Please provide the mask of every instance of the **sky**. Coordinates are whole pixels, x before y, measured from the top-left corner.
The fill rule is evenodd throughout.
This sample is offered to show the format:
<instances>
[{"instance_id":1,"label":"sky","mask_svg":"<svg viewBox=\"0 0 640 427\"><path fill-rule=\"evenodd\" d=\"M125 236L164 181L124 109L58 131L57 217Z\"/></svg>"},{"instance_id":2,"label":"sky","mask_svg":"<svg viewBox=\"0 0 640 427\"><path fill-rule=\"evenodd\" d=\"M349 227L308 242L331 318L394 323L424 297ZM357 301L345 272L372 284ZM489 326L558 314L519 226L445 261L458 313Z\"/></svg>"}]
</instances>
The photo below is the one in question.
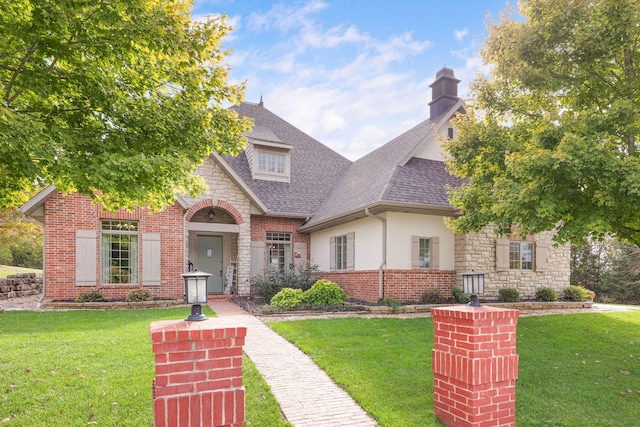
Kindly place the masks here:
<instances>
[{"instance_id":1,"label":"sky","mask_svg":"<svg viewBox=\"0 0 640 427\"><path fill-rule=\"evenodd\" d=\"M478 54L486 35L487 13L495 20L506 7L506 0L280 0L195 0L192 17L199 20L208 15L226 15L233 31L222 40L222 47L233 51L224 61L230 66L229 80L231 84L246 83L245 101L257 103L261 97L266 108L347 158L354 161L428 118L432 83L438 70L445 66L454 69L455 75L460 80L459 95L464 98L469 95L468 85L477 72L487 72Z\"/></svg>"}]
</instances>

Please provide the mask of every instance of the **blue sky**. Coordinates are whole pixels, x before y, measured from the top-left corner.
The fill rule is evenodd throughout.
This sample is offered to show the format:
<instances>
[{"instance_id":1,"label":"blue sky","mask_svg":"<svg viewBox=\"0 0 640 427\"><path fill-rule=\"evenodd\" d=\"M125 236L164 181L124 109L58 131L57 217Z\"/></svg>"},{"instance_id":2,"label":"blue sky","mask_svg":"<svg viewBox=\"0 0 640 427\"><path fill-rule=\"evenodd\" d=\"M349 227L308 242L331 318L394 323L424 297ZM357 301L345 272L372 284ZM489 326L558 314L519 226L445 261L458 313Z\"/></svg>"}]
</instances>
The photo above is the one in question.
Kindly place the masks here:
<instances>
[{"instance_id":1,"label":"blue sky","mask_svg":"<svg viewBox=\"0 0 640 427\"><path fill-rule=\"evenodd\" d=\"M431 94L429 86L438 70L444 66L453 68L460 81L459 94L464 97L468 94L468 84L477 71L484 71L478 52L486 35L485 25L488 12L496 19L506 7L506 0L312 0L290 1L246 0L195 0L193 19L200 19L204 16L226 14L234 31L223 40L223 49L234 49L226 61L232 67L229 76L231 83L246 82L245 101L258 102L262 95L266 108L351 160L356 160L427 118Z\"/></svg>"}]
</instances>

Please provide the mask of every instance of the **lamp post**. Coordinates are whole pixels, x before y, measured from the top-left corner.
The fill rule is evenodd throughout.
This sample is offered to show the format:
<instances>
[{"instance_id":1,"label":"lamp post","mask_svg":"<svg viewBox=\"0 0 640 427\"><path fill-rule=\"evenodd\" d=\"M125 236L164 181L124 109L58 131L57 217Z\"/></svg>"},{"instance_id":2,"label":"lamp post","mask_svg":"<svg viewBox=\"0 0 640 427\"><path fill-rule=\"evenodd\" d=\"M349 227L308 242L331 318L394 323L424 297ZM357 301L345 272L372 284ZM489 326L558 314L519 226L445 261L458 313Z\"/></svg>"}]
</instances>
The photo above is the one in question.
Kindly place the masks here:
<instances>
[{"instance_id":1,"label":"lamp post","mask_svg":"<svg viewBox=\"0 0 640 427\"><path fill-rule=\"evenodd\" d=\"M202 272L195 269L194 271L182 274L185 281L185 304L192 304L191 314L184 320L189 321L200 321L207 320L207 318L202 312L202 308L201 304L207 304L207 283L208 279L211 275L210 273Z\"/></svg>"},{"instance_id":2,"label":"lamp post","mask_svg":"<svg viewBox=\"0 0 640 427\"><path fill-rule=\"evenodd\" d=\"M469 305L472 306L481 306L478 300L478 294L484 294L484 277L485 273L481 272L477 272L474 270L469 271L471 272L462 273L463 285L463 293L471 295Z\"/></svg>"}]
</instances>

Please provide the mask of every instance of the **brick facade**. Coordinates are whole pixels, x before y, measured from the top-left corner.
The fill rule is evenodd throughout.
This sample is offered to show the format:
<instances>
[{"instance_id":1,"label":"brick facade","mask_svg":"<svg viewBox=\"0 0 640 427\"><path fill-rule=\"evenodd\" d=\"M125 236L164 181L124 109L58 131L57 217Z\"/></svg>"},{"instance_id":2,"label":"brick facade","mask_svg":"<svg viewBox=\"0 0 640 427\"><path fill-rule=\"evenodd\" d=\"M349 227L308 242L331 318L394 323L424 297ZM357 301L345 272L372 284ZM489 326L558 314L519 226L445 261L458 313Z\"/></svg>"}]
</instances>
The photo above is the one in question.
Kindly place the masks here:
<instances>
[{"instance_id":1,"label":"brick facade","mask_svg":"<svg viewBox=\"0 0 640 427\"><path fill-rule=\"evenodd\" d=\"M199 322L171 321L155 322L150 325L150 333L156 365L153 387L154 427L189 427L194 426L227 427L241 427L245 419L245 392L242 382L242 350L246 334L246 328L215 328L215 321L208 320Z\"/></svg>"},{"instance_id":2,"label":"brick facade","mask_svg":"<svg viewBox=\"0 0 640 427\"><path fill-rule=\"evenodd\" d=\"M515 427L516 380L518 376L518 356L516 352L516 329L519 311L484 306L480 307L457 306L431 309L434 325L434 347L432 351L432 370L434 374L434 410L437 417L448 426L473 427Z\"/></svg>"},{"instance_id":3,"label":"brick facade","mask_svg":"<svg viewBox=\"0 0 640 427\"><path fill-rule=\"evenodd\" d=\"M159 233L161 237L161 281L159 286L143 286L159 298L182 298L184 282L180 274L184 272L184 254L182 249L183 223L182 208L178 205L171 206L159 213L151 214L145 209L137 208L132 212L123 211L113 212L104 212L100 206L94 205L89 197L73 193L66 196L57 193L45 202L44 240L46 249L44 264L45 300L74 300L79 293L98 290L102 291L107 299L123 299L130 290L142 287L138 284L102 284L100 278L100 232L102 219L118 219L139 221L139 271L144 268L143 261L142 241L140 237L144 233ZM77 257L75 251L77 230L95 231L96 243L96 258L95 286L76 286L76 269ZM139 280L143 277L139 272Z\"/></svg>"},{"instance_id":4,"label":"brick facade","mask_svg":"<svg viewBox=\"0 0 640 427\"><path fill-rule=\"evenodd\" d=\"M426 290L437 289L441 291L443 297L447 298L451 293L451 289L455 284L456 276L454 271L442 270L423 270L419 269L401 270L383 270L383 298L392 298L400 302L407 303L419 301L420 297ZM351 298L377 304L379 297L379 270L367 270L365 271L323 272L322 277L333 281L340 285Z\"/></svg>"}]
</instances>

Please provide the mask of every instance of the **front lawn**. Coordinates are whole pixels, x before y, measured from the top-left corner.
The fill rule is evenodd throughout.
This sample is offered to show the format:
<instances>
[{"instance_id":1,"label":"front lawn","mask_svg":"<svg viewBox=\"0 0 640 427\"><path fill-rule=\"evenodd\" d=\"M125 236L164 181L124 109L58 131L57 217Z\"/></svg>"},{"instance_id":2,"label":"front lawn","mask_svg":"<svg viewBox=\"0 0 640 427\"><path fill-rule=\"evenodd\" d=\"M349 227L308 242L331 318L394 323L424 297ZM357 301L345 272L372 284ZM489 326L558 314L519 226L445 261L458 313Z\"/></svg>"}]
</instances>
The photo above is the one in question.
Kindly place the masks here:
<instances>
[{"instance_id":1,"label":"front lawn","mask_svg":"<svg viewBox=\"0 0 640 427\"><path fill-rule=\"evenodd\" d=\"M94 311L38 312L8 312L0 314L0 425L9 427L18 426L76 426L87 425L110 426L152 426L152 380L155 375L154 361L149 334L149 324L154 321L186 318L189 308L179 307L167 309ZM247 392L247 426L290 426L280 419L280 410L264 381L250 361L244 360L243 382ZM214 314L205 306L205 314Z\"/></svg>"},{"instance_id":2,"label":"front lawn","mask_svg":"<svg viewBox=\"0 0 640 427\"><path fill-rule=\"evenodd\" d=\"M42 270L17 267L12 266L0 265L0 278L5 278L10 275L20 274L25 273L31 273L42 274Z\"/></svg>"},{"instance_id":3,"label":"front lawn","mask_svg":"<svg viewBox=\"0 0 640 427\"><path fill-rule=\"evenodd\" d=\"M517 349L520 359L516 406L518 426L637 426L640 412L640 310L631 313L554 315L520 318L517 332ZM433 324L430 318L403 319L348 318L271 323L271 327L307 353L340 385L345 389L384 427L417 426L440 426L433 413L433 375L431 371L431 350L433 346Z\"/></svg>"}]
</instances>

